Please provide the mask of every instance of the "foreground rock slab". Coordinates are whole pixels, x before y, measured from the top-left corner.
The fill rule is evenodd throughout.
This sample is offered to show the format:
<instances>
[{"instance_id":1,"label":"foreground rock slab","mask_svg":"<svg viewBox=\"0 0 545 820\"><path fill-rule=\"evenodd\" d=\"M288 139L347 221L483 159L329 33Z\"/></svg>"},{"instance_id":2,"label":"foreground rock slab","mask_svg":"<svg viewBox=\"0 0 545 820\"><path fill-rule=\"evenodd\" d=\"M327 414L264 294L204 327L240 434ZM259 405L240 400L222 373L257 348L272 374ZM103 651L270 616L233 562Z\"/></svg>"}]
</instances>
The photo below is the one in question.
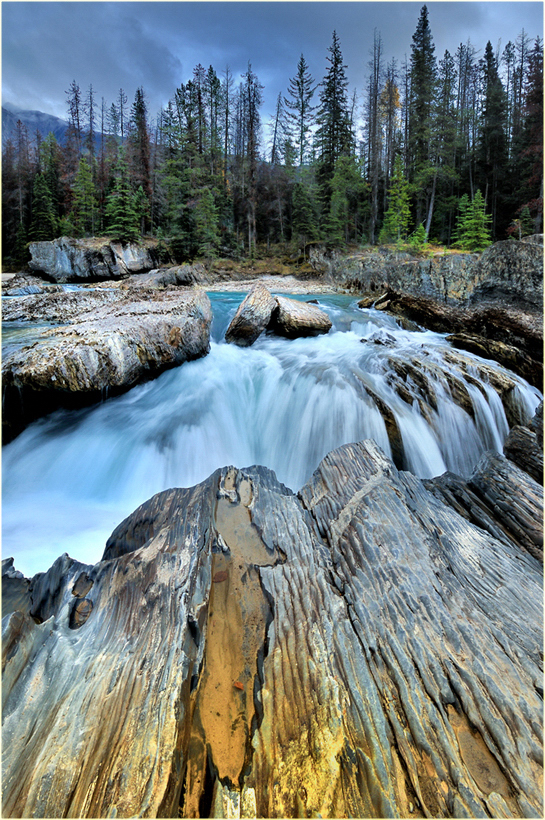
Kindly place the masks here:
<instances>
[{"instance_id":1,"label":"foreground rock slab","mask_svg":"<svg viewBox=\"0 0 545 820\"><path fill-rule=\"evenodd\" d=\"M62 555L49 571L30 580L17 573L9 559L3 563L4 817L307 817L533 817L542 815L542 565L509 539L499 540L468 522L409 473L399 472L372 441L346 445L328 455L299 495L292 494L267 468L223 468L195 488L168 490L153 497L122 522L109 539L103 561L88 567Z\"/></svg>"},{"instance_id":2,"label":"foreground rock slab","mask_svg":"<svg viewBox=\"0 0 545 820\"><path fill-rule=\"evenodd\" d=\"M22 310L32 316L32 306L24 304L29 299L39 312L44 310L44 300L49 304L51 320L67 323L43 331L40 340L6 355L2 363L3 391L3 424L4 442L16 435L31 421L58 407L75 407L100 401L106 396L126 391L136 384L157 375L167 369L208 354L212 315L210 302L204 290L182 291L178 290L159 293L107 291L67 294L42 294L24 298Z\"/></svg>"}]
</instances>

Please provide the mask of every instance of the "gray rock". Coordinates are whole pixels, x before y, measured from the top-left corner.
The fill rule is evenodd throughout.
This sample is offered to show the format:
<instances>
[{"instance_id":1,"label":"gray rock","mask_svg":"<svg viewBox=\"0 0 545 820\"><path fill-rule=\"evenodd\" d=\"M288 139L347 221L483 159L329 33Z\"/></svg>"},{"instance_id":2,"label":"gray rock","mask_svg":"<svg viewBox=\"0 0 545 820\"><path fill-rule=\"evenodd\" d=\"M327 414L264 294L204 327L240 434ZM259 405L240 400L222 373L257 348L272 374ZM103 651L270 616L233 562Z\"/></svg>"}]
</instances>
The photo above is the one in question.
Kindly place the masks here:
<instances>
[{"instance_id":1,"label":"gray rock","mask_svg":"<svg viewBox=\"0 0 545 820\"><path fill-rule=\"evenodd\" d=\"M273 311L277 308L277 302L266 287L261 283L256 283L241 303L227 329L225 336L226 341L241 346L251 346L259 336L269 325Z\"/></svg>"},{"instance_id":2,"label":"gray rock","mask_svg":"<svg viewBox=\"0 0 545 820\"><path fill-rule=\"evenodd\" d=\"M140 299L133 293L104 293L64 294L68 299L56 299L57 294L51 294L50 300L61 305L68 302L85 307L79 314L79 318L63 326L44 330L39 341L10 353L2 362L3 390L3 420L4 442L17 434L31 421L58 407L75 407L100 401L107 395L114 395L181 363L206 355L209 351L210 327L212 317L210 301L204 291L177 291L139 293ZM46 298L40 295L32 298L37 300Z\"/></svg>"},{"instance_id":3,"label":"gray rock","mask_svg":"<svg viewBox=\"0 0 545 820\"><path fill-rule=\"evenodd\" d=\"M503 452L506 457L531 476L541 485L543 485L543 447L539 443L537 434L527 427L518 425L511 429L503 447Z\"/></svg>"},{"instance_id":4,"label":"gray rock","mask_svg":"<svg viewBox=\"0 0 545 820\"><path fill-rule=\"evenodd\" d=\"M492 509L496 518L509 533L513 540L537 558L543 561L543 487L528 474L502 455L488 451L480 459L468 483L469 487L484 500L488 507Z\"/></svg>"},{"instance_id":5,"label":"gray rock","mask_svg":"<svg viewBox=\"0 0 545 820\"><path fill-rule=\"evenodd\" d=\"M268 329L277 334L292 338L317 335L328 332L331 327L332 323L327 314L318 307L307 302L302 302L282 296L276 296L277 308L272 314Z\"/></svg>"},{"instance_id":6,"label":"gray rock","mask_svg":"<svg viewBox=\"0 0 545 820\"><path fill-rule=\"evenodd\" d=\"M50 241L31 242L29 247L32 258L29 264L30 269L39 272L47 278L55 282L62 283L86 280L103 280L124 278L132 273L148 271L156 266L159 260L156 248L157 242L119 244L106 239L76 239L63 237Z\"/></svg>"},{"instance_id":7,"label":"gray rock","mask_svg":"<svg viewBox=\"0 0 545 820\"><path fill-rule=\"evenodd\" d=\"M424 259L396 253L387 249L382 253L374 249L366 249L349 256L314 245L310 252L311 264L326 275L328 280L337 286L347 290L365 293L378 293L390 289L452 305L464 306L478 304L484 300L509 303L534 311L543 311L543 247L534 242L517 242L509 240L493 244L481 254L451 253Z\"/></svg>"},{"instance_id":8,"label":"gray rock","mask_svg":"<svg viewBox=\"0 0 545 820\"><path fill-rule=\"evenodd\" d=\"M129 287L164 288L171 286L186 286L201 283L206 279L206 272L204 266L199 263L195 264L186 264L153 270L146 274L133 275L122 283L122 288Z\"/></svg>"},{"instance_id":9,"label":"gray rock","mask_svg":"<svg viewBox=\"0 0 545 820\"><path fill-rule=\"evenodd\" d=\"M20 609L5 611L3 661L3 817L114 816L408 817L410 810L421 816L542 816L542 567L533 556L478 529L429 492L422 481L396 469L372 442L359 442L330 452L297 497L264 468L222 468L194 489L170 490L149 500L115 530L102 562L87 567L63 555L49 571L27 582L26 592L7 563L3 588L16 584Z\"/></svg>"}]
</instances>

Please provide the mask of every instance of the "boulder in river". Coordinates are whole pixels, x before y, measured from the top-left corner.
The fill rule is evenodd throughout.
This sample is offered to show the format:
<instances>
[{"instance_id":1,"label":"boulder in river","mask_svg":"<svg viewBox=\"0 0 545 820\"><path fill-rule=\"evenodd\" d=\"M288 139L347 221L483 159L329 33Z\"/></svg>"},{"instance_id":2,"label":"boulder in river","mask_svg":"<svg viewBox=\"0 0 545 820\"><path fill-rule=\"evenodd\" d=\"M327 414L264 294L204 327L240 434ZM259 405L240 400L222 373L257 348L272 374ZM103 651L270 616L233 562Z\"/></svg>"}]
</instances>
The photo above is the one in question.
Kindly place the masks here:
<instances>
[{"instance_id":1,"label":"boulder in river","mask_svg":"<svg viewBox=\"0 0 545 820\"><path fill-rule=\"evenodd\" d=\"M3 392L3 423L4 443L15 436L32 420L59 407L76 407L100 401L107 396L123 392L140 382L156 376L164 370L208 354L210 341L211 307L207 294L202 290L178 291L125 293L119 291L64 294L41 294L21 300L50 301L55 316L55 305L66 324L44 330L39 341L15 350L4 357L2 364ZM72 320L66 318L68 303L73 307Z\"/></svg>"},{"instance_id":2,"label":"boulder in river","mask_svg":"<svg viewBox=\"0 0 545 820\"><path fill-rule=\"evenodd\" d=\"M114 531L103 560L92 567L62 556L47 572L24 580L8 560L3 563L4 646L3 651L3 817L233 817L531 817L542 816L542 565L529 553L478 528L427 490L424 482L395 468L372 441L345 445L326 456L311 479L296 496L266 468L222 468L194 488L169 490L152 497Z\"/></svg>"},{"instance_id":3,"label":"boulder in river","mask_svg":"<svg viewBox=\"0 0 545 820\"><path fill-rule=\"evenodd\" d=\"M266 329L270 322L271 316L277 305L276 300L261 282L252 287L250 291L240 305L227 330L225 336L226 342L233 342L240 346L249 346L253 344L261 333Z\"/></svg>"},{"instance_id":4,"label":"boulder in river","mask_svg":"<svg viewBox=\"0 0 545 820\"><path fill-rule=\"evenodd\" d=\"M316 305L282 296L276 296L277 307L272 315L269 327L274 333L291 338L295 338L303 336L312 336L327 333L333 325L327 314Z\"/></svg>"},{"instance_id":5,"label":"boulder in river","mask_svg":"<svg viewBox=\"0 0 545 820\"><path fill-rule=\"evenodd\" d=\"M225 334L226 341L235 343L241 346L250 346L264 330L289 338L313 336L328 332L332 325L327 313L311 302L303 302L283 296L272 296L267 288L261 283L259 283L252 288L239 307Z\"/></svg>"}]
</instances>

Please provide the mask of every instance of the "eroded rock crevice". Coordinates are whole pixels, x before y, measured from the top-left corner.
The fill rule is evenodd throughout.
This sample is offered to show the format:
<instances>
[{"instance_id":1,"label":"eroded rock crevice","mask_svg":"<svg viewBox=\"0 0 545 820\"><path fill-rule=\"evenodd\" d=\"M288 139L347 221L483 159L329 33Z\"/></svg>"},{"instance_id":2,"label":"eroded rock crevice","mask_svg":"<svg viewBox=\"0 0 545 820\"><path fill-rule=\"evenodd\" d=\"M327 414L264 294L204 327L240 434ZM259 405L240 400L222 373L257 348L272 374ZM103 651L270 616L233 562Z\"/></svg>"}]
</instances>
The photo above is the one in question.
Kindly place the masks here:
<instances>
[{"instance_id":1,"label":"eroded rock crevice","mask_svg":"<svg viewBox=\"0 0 545 820\"><path fill-rule=\"evenodd\" d=\"M208 813L217 802L240 803L240 794L251 767L253 752L252 739L262 720L261 688L263 681L263 663L268 651L268 629L273 618L271 598L263 591L259 567L272 566L283 560L275 547L267 547L252 521L251 510L253 495L252 481L231 467L220 479L213 519L214 532L210 568L211 581L205 621L202 627L204 650L198 681L191 694L191 728L187 749L187 765L180 804L180 817L218 816Z\"/></svg>"}]
</instances>

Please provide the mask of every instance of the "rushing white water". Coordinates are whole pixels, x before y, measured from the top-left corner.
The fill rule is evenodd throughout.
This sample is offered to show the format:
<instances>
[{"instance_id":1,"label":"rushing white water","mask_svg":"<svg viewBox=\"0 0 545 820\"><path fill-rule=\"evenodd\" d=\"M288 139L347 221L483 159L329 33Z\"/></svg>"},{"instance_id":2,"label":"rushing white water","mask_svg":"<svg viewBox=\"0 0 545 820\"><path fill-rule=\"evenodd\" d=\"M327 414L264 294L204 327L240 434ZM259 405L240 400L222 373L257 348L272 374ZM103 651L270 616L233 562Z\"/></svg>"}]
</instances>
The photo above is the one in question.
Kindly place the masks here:
<instances>
[{"instance_id":1,"label":"rushing white water","mask_svg":"<svg viewBox=\"0 0 545 820\"><path fill-rule=\"evenodd\" d=\"M392 409L403 441L405 467L421 477L432 477L448 469L467 477L484 449L501 450L508 428L501 402L492 387L466 385L474 407L474 419L452 400L447 382L442 377L432 378L435 410L419 401L404 402L391 382L390 356L401 362L426 354L426 360L440 368L439 373L456 371L442 360L442 353L448 346L440 333L402 331L393 318L374 310L360 311L350 296L319 296L319 302L333 320L333 329L325 336L291 341L264 335L249 349L223 343L224 332L242 297L238 294L211 294L214 315L212 348L208 357L186 364L99 406L76 412L59 411L34 424L3 449L3 557L15 556L15 566L27 575L46 570L62 551L87 564L100 560L109 533L133 509L156 492L173 486L191 486L207 478L216 468L232 464L239 467L261 464L272 468L280 480L295 491L308 479L325 453L344 443L373 437L389 456L391 452L384 419L366 387ZM540 393L517 378L519 402L529 417L540 400ZM418 387L408 377L406 385L418 395Z\"/></svg>"}]
</instances>

